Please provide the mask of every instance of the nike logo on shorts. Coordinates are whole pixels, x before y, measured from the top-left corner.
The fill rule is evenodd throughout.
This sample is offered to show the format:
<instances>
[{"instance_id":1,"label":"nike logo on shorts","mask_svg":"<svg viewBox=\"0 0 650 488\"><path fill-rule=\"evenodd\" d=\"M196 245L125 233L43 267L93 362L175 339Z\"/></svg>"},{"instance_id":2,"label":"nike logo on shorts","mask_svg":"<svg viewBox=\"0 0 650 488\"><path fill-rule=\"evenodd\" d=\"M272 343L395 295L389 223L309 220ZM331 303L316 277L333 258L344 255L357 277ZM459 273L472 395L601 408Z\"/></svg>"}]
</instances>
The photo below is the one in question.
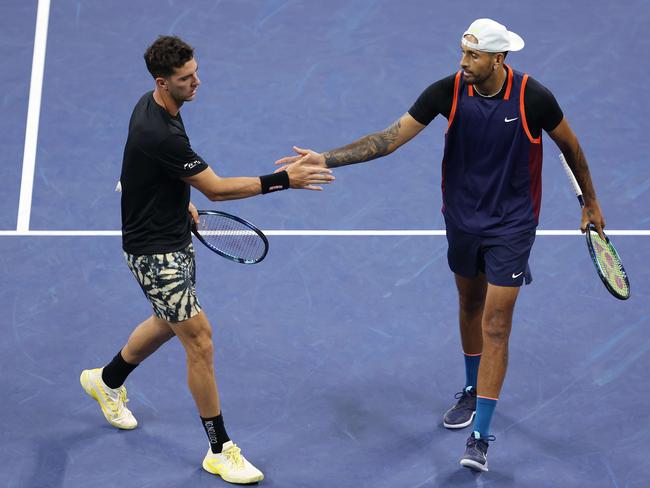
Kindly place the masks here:
<instances>
[{"instance_id":1,"label":"nike logo on shorts","mask_svg":"<svg viewBox=\"0 0 650 488\"><path fill-rule=\"evenodd\" d=\"M510 119L506 117L504 118L504 122L506 122L506 123L514 121L518 119L520 117L517 117Z\"/></svg>"},{"instance_id":2,"label":"nike logo on shorts","mask_svg":"<svg viewBox=\"0 0 650 488\"><path fill-rule=\"evenodd\" d=\"M512 278L515 279L522 275L524 273L522 272L521 272L517 274L513 273L512 276Z\"/></svg>"}]
</instances>

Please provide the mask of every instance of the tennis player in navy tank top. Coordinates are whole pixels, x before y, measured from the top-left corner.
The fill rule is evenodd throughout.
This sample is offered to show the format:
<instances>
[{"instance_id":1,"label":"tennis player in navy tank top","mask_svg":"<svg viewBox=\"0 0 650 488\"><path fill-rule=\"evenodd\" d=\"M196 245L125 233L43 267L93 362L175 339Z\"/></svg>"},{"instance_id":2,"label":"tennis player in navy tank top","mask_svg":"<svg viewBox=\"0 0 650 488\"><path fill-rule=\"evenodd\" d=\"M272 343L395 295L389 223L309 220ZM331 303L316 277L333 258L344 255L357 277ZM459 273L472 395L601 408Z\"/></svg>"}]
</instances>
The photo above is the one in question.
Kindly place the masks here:
<instances>
[{"instance_id":1,"label":"tennis player in navy tank top","mask_svg":"<svg viewBox=\"0 0 650 488\"><path fill-rule=\"evenodd\" d=\"M541 173L542 151L541 138L533 139L527 133L525 118L521 114L520 107L523 103L523 90L527 77L506 67L507 74L504 83L506 91L502 99L497 99L479 96L470 84L462 78L460 70L455 77L454 101L456 106L449 118L449 125L445 139L445 149L443 161L443 210L447 223L467 233L484 236L499 236L534 229L538 222L541 193Z\"/></svg>"},{"instance_id":2,"label":"tennis player in navy tank top","mask_svg":"<svg viewBox=\"0 0 650 488\"><path fill-rule=\"evenodd\" d=\"M460 464L473 470L487 471L487 449L494 437L490 432L490 423L506 373L509 340L515 303L521 286L532 280L528 262L539 218L541 197L542 131L547 132L565 156L584 193L585 200L580 227L583 233L590 222L601 234L605 223L594 189L585 155L552 93L537 81L505 64L507 53L524 48L523 38L491 19L477 19L461 37L461 70L430 85L407 112L385 130L371 134L343 147L322 153L294 147L297 155L279 159L277 165L300 161L331 168L367 161L388 155L417 135L440 113L448 119L442 168L443 212L447 229L449 267L454 274L459 296L459 318L466 377L465 387L456 395L457 402L444 414L443 425L451 430L473 426Z\"/></svg>"}]
</instances>

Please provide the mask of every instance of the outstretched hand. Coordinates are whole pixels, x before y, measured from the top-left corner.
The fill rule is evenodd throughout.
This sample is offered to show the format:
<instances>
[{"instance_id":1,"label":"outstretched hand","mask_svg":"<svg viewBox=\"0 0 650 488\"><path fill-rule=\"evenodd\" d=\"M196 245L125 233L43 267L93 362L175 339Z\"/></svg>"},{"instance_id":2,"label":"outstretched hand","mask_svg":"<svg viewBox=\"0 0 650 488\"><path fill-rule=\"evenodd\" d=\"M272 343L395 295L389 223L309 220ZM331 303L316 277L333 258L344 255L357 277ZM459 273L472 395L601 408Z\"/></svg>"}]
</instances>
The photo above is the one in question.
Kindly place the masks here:
<instances>
[{"instance_id":1,"label":"outstretched hand","mask_svg":"<svg viewBox=\"0 0 650 488\"><path fill-rule=\"evenodd\" d=\"M328 184L335 180L331 169L325 168L323 157L322 164L318 164L318 160L319 154L309 150L305 150L294 147L294 149L299 155L286 157L276 161L276 165L283 165L273 172L287 171L289 178L291 188L296 189L303 189L321 191L322 187L318 185Z\"/></svg>"},{"instance_id":2,"label":"outstretched hand","mask_svg":"<svg viewBox=\"0 0 650 488\"><path fill-rule=\"evenodd\" d=\"M327 167L324 156L312 150L308 149L303 149L293 145L293 150L298 154L295 156L291 156L285 157L280 159L275 162L276 165L284 165L294 163L299 161L303 163L319 166L325 168Z\"/></svg>"}]
</instances>

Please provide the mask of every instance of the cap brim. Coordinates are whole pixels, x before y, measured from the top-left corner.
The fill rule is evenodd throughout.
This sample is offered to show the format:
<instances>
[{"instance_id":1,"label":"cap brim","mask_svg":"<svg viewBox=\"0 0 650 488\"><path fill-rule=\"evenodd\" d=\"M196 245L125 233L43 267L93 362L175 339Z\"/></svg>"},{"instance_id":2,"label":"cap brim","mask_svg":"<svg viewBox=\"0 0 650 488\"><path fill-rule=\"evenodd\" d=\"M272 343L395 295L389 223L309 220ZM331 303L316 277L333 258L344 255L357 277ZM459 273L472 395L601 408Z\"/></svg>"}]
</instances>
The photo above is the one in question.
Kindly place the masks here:
<instances>
[{"instance_id":1,"label":"cap brim","mask_svg":"<svg viewBox=\"0 0 650 488\"><path fill-rule=\"evenodd\" d=\"M513 32L509 31L508 30L509 44L509 51L518 51L524 48L525 44L524 40L517 34Z\"/></svg>"}]
</instances>

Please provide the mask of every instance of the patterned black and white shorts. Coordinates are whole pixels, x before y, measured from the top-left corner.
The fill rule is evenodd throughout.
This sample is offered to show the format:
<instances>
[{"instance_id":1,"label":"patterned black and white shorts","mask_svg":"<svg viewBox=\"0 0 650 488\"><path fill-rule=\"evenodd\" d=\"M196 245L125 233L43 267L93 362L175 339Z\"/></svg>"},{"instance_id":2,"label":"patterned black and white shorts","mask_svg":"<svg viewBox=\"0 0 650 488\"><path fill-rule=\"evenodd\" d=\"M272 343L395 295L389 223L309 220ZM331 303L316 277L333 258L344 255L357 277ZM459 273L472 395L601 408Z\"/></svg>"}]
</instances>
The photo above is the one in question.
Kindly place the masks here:
<instances>
[{"instance_id":1,"label":"patterned black and white shorts","mask_svg":"<svg viewBox=\"0 0 650 488\"><path fill-rule=\"evenodd\" d=\"M135 255L124 253L127 263L147 298L151 303L156 316L172 323L180 322L188 319L199 313L201 309L195 290L195 255L193 245L189 244L186 248L175 252L150 255Z\"/></svg>"}]
</instances>

